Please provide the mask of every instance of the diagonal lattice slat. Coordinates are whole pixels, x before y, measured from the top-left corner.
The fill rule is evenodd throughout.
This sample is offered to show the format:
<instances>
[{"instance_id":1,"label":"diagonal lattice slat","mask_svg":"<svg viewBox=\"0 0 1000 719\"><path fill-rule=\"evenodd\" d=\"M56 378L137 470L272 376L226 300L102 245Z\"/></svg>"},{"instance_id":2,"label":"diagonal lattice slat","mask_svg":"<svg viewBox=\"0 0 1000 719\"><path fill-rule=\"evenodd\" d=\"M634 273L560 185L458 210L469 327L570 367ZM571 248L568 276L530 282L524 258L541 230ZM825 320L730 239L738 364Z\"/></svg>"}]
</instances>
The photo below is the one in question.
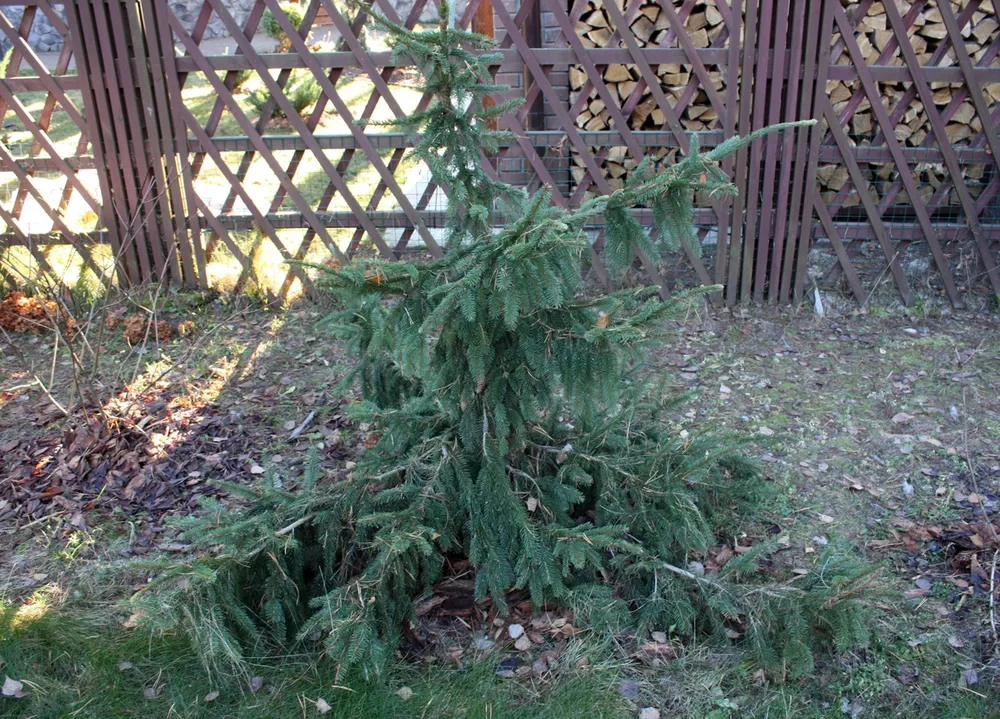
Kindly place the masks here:
<instances>
[{"instance_id":1,"label":"diagonal lattice slat","mask_svg":"<svg viewBox=\"0 0 1000 719\"><path fill-rule=\"evenodd\" d=\"M839 82L851 92L845 103L835 96L825 99L823 113L828 133L824 148L830 143L839 152L835 164L826 166L826 177L843 166L844 180L824 200L831 222L818 215L826 238L845 231L854 233L834 267L846 272L857 258L867 236L857 223L843 222L855 204L862 206L869 233L877 240L888 271L906 304L914 299L902 261L915 247L929 250L945 293L956 307L963 304L954 277L956 243L968 236L978 256L979 268L971 277L986 277L996 293L998 273L994 244L998 238L992 199L996 192L1000 157L993 148L997 115L985 92L1000 46L1000 33L986 34L996 15L991 3L972 0L956 6L947 0L921 1L890 7L864 2L855 11L833 6L838 34L833 44L833 55L849 58L852 74ZM866 58L862 45L870 42L872 24L885 27L884 43ZM912 213L919 234L891 220ZM922 28L931 17L941 30L931 42ZM975 39L980 50L973 61L966 38ZM854 291L863 302L877 289L878 280L870 290ZM974 132L967 141L956 131L968 126ZM858 118L874 117L872 130ZM931 186L925 183L936 176L942 178ZM927 244L913 246L918 238ZM828 162L834 158L823 149Z\"/></svg>"},{"instance_id":2,"label":"diagonal lattice slat","mask_svg":"<svg viewBox=\"0 0 1000 719\"><path fill-rule=\"evenodd\" d=\"M38 267L57 281L74 281L65 272L74 271L70 264L56 271L48 259L53 243L71 245L79 259L79 272L90 271L100 283L110 282L108 271L91 252L89 240L94 235L100 235L101 195L94 193L91 178L81 179L80 173L92 173L94 158L88 154L90 129L76 104L66 94L80 87L79 78L69 74L73 56L70 44L66 42L50 70L28 42L36 23L46 21L65 40L70 32L59 14L46 1L23 6L16 29L8 16L10 8L0 8L0 29L10 48L4 77L0 78L0 117L11 117L16 130L28 136L28 142L6 143L0 148L0 172L10 179L11 196L1 201L0 217L6 227L0 245L24 246ZM3 255L5 280L18 284L33 280L32 269L9 251ZM49 134L54 119L76 130L77 141L56 142ZM23 93L40 90L46 94L36 115L22 99ZM30 148L22 154L20 148Z\"/></svg>"}]
</instances>

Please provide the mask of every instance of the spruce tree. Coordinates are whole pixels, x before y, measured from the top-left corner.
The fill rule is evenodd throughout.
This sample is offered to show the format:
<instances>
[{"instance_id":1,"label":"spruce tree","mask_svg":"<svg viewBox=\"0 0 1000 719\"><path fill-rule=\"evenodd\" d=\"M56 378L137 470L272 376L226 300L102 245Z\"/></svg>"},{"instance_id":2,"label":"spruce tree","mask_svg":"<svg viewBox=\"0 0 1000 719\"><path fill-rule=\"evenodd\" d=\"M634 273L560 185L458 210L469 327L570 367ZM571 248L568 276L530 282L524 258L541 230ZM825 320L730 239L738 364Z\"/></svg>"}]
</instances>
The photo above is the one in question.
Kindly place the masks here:
<instances>
[{"instance_id":1,"label":"spruce tree","mask_svg":"<svg viewBox=\"0 0 1000 719\"><path fill-rule=\"evenodd\" d=\"M448 557L465 557L475 570L475 596L505 611L510 589L526 590L535 608L551 603L572 606L579 620L601 630L646 632L671 627L682 636L706 635L743 644L761 666L793 675L810 670L815 649L826 644L844 648L866 638L862 594L871 582L870 572L845 549L832 545L809 574L785 574L773 567L774 543L761 542L712 573L700 568L711 547L718 545L735 517L750 517L765 488L759 468L744 453L747 438L708 433L683 438L670 430L674 406L639 373L645 349L666 338L666 321L683 313L702 288L661 302L654 288L631 288L596 297L585 292L580 265L590 248L584 227L602 216L607 226L607 263L618 274L631 266L637 247L650 255L694 241L690 221L694 194L735 192L717 162L757 137L733 138L702 154L694 141L688 157L656 174L645 164L626 188L570 211L554 206L546 188L530 195L490 179L479 164L479 148L494 149L502 139L488 121L512 106L485 107L484 97L503 90L489 81L489 40L442 24L432 31L412 32L376 16L374 21L394 39L397 51L415 60L434 99L427 109L394 124L418 136L415 151L454 200L447 253L442 259L421 263L366 261L339 269L323 268L323 281L345 308L329 318L330 328L347 336L360 361L349 382L360 378L362 400L352 407L352 416L370 427L366 449L348 481L326 482L313 464L294 492L269 481L256 490L230 487L248 499L239 510L213 505L181 524L200 556L188 564L165 567L146 596L147 616L187 623L207 659L237 661L243 647L267 640L283 645L320 636L331 659L375 673L389 661L419 597L441 577ZM651 206L664 247L656 247L630 212L636 205Z\"/></svg>"}]
</instances>

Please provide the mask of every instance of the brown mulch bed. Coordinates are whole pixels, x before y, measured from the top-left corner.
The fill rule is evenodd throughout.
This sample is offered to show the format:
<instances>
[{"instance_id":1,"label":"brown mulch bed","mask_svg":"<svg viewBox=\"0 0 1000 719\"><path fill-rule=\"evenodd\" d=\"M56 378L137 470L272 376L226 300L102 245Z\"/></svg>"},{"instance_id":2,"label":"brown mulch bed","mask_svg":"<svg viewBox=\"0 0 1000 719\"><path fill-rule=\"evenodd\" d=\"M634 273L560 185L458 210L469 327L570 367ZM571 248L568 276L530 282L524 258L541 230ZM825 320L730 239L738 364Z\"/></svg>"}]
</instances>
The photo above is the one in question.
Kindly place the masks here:
<instances>
[{"instance_id":1,"label":"brown mulch bed","mask_svg":"<svg viewBox=\"0 0 1000 719\"><path fill-rule=\"evenodd\" d=\"M208 404L193 404L183 397L171 397L156 388L133 400L120 395L104 406L101 413L78 414L59 428L7 443L0 448L0 523L15 519L31 521L59 513L69 516L73 524L84 526L90 513L105 514L118 511L128 516L144 512L158 519L169 514L187 514L195 509L201 496L225 494L214 481L253 484L264 471L255 461L263 432L267 432L265 416ZM330 434L348 426L348 418L334 412L321 429ZM342 462L349 452L342 444L329 447L322 458ZM54 413L42 409L36 422L40 425L55 419Z\"/></svg>"}]
</instances>

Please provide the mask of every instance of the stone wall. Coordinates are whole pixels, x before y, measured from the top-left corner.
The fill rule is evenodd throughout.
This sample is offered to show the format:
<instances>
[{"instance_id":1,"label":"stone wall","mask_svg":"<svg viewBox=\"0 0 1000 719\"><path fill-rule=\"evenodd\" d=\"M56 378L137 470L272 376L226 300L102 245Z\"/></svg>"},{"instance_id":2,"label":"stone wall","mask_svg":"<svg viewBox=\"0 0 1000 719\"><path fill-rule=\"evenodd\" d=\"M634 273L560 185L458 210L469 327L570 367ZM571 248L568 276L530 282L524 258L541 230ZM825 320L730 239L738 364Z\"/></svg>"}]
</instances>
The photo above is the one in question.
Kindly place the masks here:
<instances>
[{"instance_id":1,"label":"stone wall","mask_svg":"<svg viewBox=\"0 0 1000 719\"><path fill-rule=\"evenodd\" d=\"M64 39L40 9L35 16L28 40L29 45L38 52L55 52L62 48ZM171 4L171 8L190 32L206 0L180 0ZM226 0L225 5L237 22L242 25L257 0ZM213 14L205 33L204 38L224 37L229 34L222 22L217 16ZM0 9L14 27L18 27L24 12L24 6L5 6ZM437 19L437 1L429 0L424 7L421 20L429 22ZM392 0L394 9L404 19L414 4L413 0ZM4 37L0 37L0 48L4 53L10 46L10 42ZM467 6L469 0L458 0L457 11L460 15ZM62 5L57 5L54 10L65 20L65 11Z\"/></svg>"},{"instance_id":2,"label":"stone wall","mask_svg":"<svg viewBox=\"0 0 1000 719\"><path fill-rule=\"evenodd\" d=\"M40 8L36 13L28 39L29 44L36 52L58 52L64 44L64 38L53 26ZM193 26L205 0L185 0L171 3L171 7L189 31ZM242 24L256 0L226 0L226 6L237 21ZM206 39L228 35L221 20L213 14L205 33ZM4 6L1 10L14 27L18 28L24 12L24 6ZM10 42L3 36L0 46L5 53L10 46ZM57 5L54 10L65 20L65 8L61 5Z\"/></svg>"},{"instance_id":3,"label":"stone wall","mask_svg":"<svg viewBox=\"0 0 1000 719\"><path fill-rule=\"evenodd\" d=\"M170 3L172 9L188 31L192 29L206 0L182 0ZM226 0L224 5L241 26L257 0ZM229 34L222 22L214 13L208 23L204 37L209 38L229 36Z\"/></svg>"},{"instance_id":4,"label":"stone wall","mask_svg":"<svg viewBox=\"0 0 1000 719\"><path fill-rule=\"evenodd\" d=\"M62 48L64 39L41 10L37 9L28 40L29 45L38 52L48 52L57 51ZM15 29L19 28L25 8L24 6L5 6L0 9ZM5 53L10 47L12 43L3 35L0 39L0 49ZM65 21L65 8L60 5L54 7L55 12Z\"/></svg>"}]
</instances>

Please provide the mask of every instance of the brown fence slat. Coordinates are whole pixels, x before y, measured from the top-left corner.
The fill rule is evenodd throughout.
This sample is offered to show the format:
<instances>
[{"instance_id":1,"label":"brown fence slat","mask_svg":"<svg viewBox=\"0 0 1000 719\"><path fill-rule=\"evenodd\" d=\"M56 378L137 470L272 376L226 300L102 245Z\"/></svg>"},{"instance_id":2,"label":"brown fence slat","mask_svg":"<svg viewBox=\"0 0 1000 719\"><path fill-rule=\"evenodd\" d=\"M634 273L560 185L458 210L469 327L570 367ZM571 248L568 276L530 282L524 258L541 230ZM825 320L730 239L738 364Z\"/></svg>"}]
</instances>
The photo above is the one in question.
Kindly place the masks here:
<instances>
[{"instance_id":1,"label":"brown fence slat","mask_svg":"<svg viewBox=\"0 0 1000 719\"><path fill-rule=\"evenodd\" d=\"M992 152L995 163L995 171L1000 174L1000 146L995 119L991 117L988 104L985 100L981 86L976 80L972 63L961 34L961 29L967 22L957 22L950 4L950 0L940 0L939 8L956 56L965 78L966 87L962 88L971 96L972 101L982 125L982 132L985 136ZM994 42L994 46L1000 47L1000 34Z\"/></svg>"},{"instance_id":2,"label":"brown fence slat","mask_svg":"<svg viewBox=\"0 0 1000 719\"><path fill-rule=\"evenodd\" d=\"M185 194L191 188L189 179L177 165L181 157L186 162L186 152L181 156L180 151L186 149L186 133L175 131L174 117L181 103L169 101L171 96L180 97L179 89L168 90L168 83L176 85L177 75L173 63L173 45L162 11L158 12L153 0L138 0L141 11L148 19L145 36L149 48L150 76L156 121L149 126L150 133L158 133L162 145L165 183L158 191L168 194L175 215L173 240L179 252L185 284L192 287L205 287L205 269L194 248L201 243L196 213L188 211ZM177 121L176 127L181 130L184 126Z\"/></svg>"},{"instance_id":3,"label":"brown fence slat","mask_svg":"<svg viewBox=\"0 0 1000 719\"><path fill-rule=\"evenodd\" d=\"M168 207L164 206L161 216L165 224L163 236L159 233L157 218L155 183L153 177L153 170L159 155L146 159L143 152L147 145L144 131L145 117L136 94L132 90L136 85L138 78L133 78L129 62L118 62L126 48L141 48L144 43L142 34L134 35L126 33L122 17L125 12L125 4L99 2L94 7L104 9L110 22L97 24L98 37L108 58L114 53L118 56L113 60L106 60L106 68L112 68L107 81L117 83L119 87L109 86L113 112L119 113L120 125L116 124L119 134L119 147L132 149L127 153L129 162L135 162L131 172L127 169L126 187L135 194L133 209L135 216L131 229L141 239L137 244L143 277L160 278L165 276L164 247L172 236L172 216ZM137 68L137 75L141 75L141 68Z\"/></svg>"},{"instance_id":4,"label":"brown fence slat","mask_svg":"<svg viewBox=\"0 0 1000 719\"><path fill-rule=\"evenodd\" d=\"M161 135L164 142L165 160L167 164L167 180L173 196L175 212L182 213L187 225L187 234L179 227L178 238L184 258L185 250L192 255L196 266L198 286L207 290L207 273L198 214L189 204L194 196L193 179L188 163L189 157L186 134L180 111L183 99L180 90L170 29L163 13L154 11L154 24L158 32L155 47L160 51L151 58L151 75L153 82L154 96L160 108ZM149 9L155 8L155 4L147 0L142 0ZM193 277L187 284L195 286ZM162 65L156 56L162 56Z\"/></svg>"},{"instance_id":5,"label":"brown fence slat","mask_svg":"<svg viewBox=\"0 0 1000 719\"><path fill-rule=\"evenodd\" d=\"M962 176L962 171L953 152L942 120L933 99L933 94L923 76L922 69L910 42L907 38L899 43L907 66L912 74L912 80L922 101L933 131L944 155L945 164L951 174L954 187L959 196L962 207L994 290L995 294L1000 295L1000 274L997 269L996 260L980 228L978 215L975 210L972 198ZM894 4L890 2L885 5L890 24L905 37L901 16ZM981 91L977 87L971 87L972 91L977 94ZM942 0L945 4L951 0Z\"/></svg>"},{"instance_id":6,"label":"brown fence slat","mask_svg":"<svg viewBox=\"0 0 1000 719\"><path fill-rule=\"evenodd\" d=\"M746 185L748 170L748 149L744 147L737 152L735 177L734 182L738 192L733 203L733 222L729 246L729 268L726 285L726 300L728 305L734 305L739 297L740 277L743 254L744 212L746 207L752 206L752 201L746 197ZM753 90L753 61L757 24L757 0L747 0L745 15L743 54L741 66L739 119L738 124L738 133L744 136L750 132L751 97Z\"/></svg>"},{"instance_id":7,"label":"brown fence slat","mask_svg":"<svg viewBox=\"0 0 1000 719\"><path fill-rule=\"evenodd\" d=\"M176 272L179 267L173 254L170 241L176 234L167 194L159 191L156 197L151 198L158 210L162 241L154 243L152 248L156 277L164 277L168 267L172 265ZM164 154L159 138L162 133L156 131L146 144L148 168L157 187L166 187L166 182L162 158ZM146 67L146 54L143 42L136 46L137 83L143 107L151 108L155 107L149 74L141 70ZM141 37L140 21L137 3L132 0L124 2L129 32L135 37ZM147 118L149 123L159 122L159 113L149 113L153 116ZM123 36L125 28L118 28L118 32ZM152 216L147 223L155 226ZM127 65L122 71L128 73Z\"/></svg>"},{"instance_id":8,"label":"brown fence slat","mask_svg":"<svg viewBox=\"0 0 1000 719\"><path fill-rule=\"evenodd\" d=\"M833 13L839 28L845 39L848 51L858 70L859 79L864 87L874 114L883 131L884 139L892 154L920 225L923 230L940 273L946 291L953 305L960 308L963 304L946 258L934 230L932 221L922 200L908 165L900 150L900 146L894 135L894 128L880 100L873 76L865 64L865 60L855 39L843 9L838 3L833 3ZM868 187L857 187L859 193L868 193Z\"/></svg>"},{"instance_id":9,"label":"brown fence slat","mask_svg":"<svg viewBox=\"0 0 1000 719\"><path fill-rule=\"evenodd\" d=\"M764 148L764 169L762 183L760 218L760 236L758 244L753 285L753 299L758 302L763 301L765 285L767 281L768 260L771 248L772 212L776 193L780 189L775 185L778 159L776 150L779 135L771 133L762 144ZM785 85L784 74L784 50L787 42L788 0L779 0L771 31L774 41L769 65L773 65L770 74L770 95L767 102L767 125L773 125L779 121L782 106L781 97L791 89Z\"/></svg>"},{"instance_id":10,"label":"brown fence slat","mask_svg":"<svg viewBox=\"0 0 1000 719\"><path fill-rule=\"evenodd\" d=\"M87 127L94 154L102 200L101 223L108 231L108 240L111 247L120 284L137 283L140 279L133 249L124 239L125 235L121 223L122 217L118 212L113 199L113 188L117 190L118 176L113 172L107 171L109 161L114 159L113 144L109 145L109 138L104 127L97 122L96 111L101 83L94 81L102 76L99 61L87 51L88 43L82 28L93 22L88 3L66 3L66 10L71 29L68 38L72 46L79 76L90 81L81 84L84 105L87 109Z\"/></svg>"},{"instance_id":11,"label":"brown fence slat","mask_svg":"<svg viewBox=\"0 0 1000 719\"><path fill-rule=\"evenodd\" d=\"M865 209L875 234L904 303L908 305L912 303L912 291L900 263L900 251L898 247L894 247L883 224L881 212L868 192L859 193L860 201ZM851 145L831 105L828 96L821 99L821 110L827 119L828 127L840 150L842 158L848 169L850 178L859 186L864 186L865 182L863 174L853 154ZM816 198L815 205L824 205L822 198Z\"/></svg>"},{"instance_id":12,"label":"brown fence slat","mask_svg":"<svg viewBox=\"0 0 1000 719\"><path fill-rule=\"evenodd\" d=\"M775 304L779 299L787 232L790 195L794 196L795 187L790 186L794 154L795 129L784 131L781 136L781 165L777 182L781 190L776 203L772 256L769 274L768 303ZM806 3L795 3L794 14L790 16L790 64L785 92L788 98L781 116L782 122L808 118L802 115L794 99L809 95L809 89L813 78L809 76L801 78L802 67L803 37L806 25ZM780 95L772 101L781 106ZM778 151L776 141L774 152ZM796 203L792 202L790 206L795 207Z\"/></svg>"},{"instance_id":13,"label":"brown fence slat","mask_svg":"<svg viewBox=\"0 0 1000 719\"><path fill-rule=\"evenodd\" d=\"M810 245L813 210L813 203L821 201L815 181L818 159L819 143L822 135L817 126L807 127L808 161L804 181L805 189L798 242L793 290L794 299L798 301L803 293L807 271L807 263ZM839 0L822 0L822 21L818 41L816 73L812 106L814 113L820 102L826 95L827 72L830 61L829 51L833 22L831 7L839 7ZM807 63L812 57L812 50L807 48Z\"/></svg>"},{"instance_id":14,"label":"brown fence slat","mask_svg":"<svg viewBox=\"0 0 1000 719\"><path fill-rule=\"evenodd\" d=\"M751 73L753 77L752 112L752 128L763 127L766 108L766 87L771 55L773 0L762 0L761 11L757 35L756 57ZM742 302L748 302L751 297L753 278L753 271L757 240L757 225L762 216L756 211L747 212L740 289ZM758 139L750 145L750 151L748 169L747 202L759 207L763 139ZM749 101L749 92L744 101Z\"/></svg>"},{"instance_id":15,"label":"brown fence slat","mask_svg":"<svg viewBox=\"0 0 1000 719\"><path fill-rule=\"evenodd\" d=\"M346 262L347 258L342 254L319 219L300 192L283 172L275 157L249 119L217 76L198 47L184 29L179 19L172 12L168 18L173 31L187 50L190 57L199 63L199 67L214 89L225 102L233 117L243 130L281 183L285 186L286 190L306 219L340 261ZM358 218L363 224L366 218Z\"/></svg>"},{"instance_id":16,"label":"brown fence slat","mask_svg":"<svg viewBox=\"0 0 1000 719\"><path fill-rule=\"evenodd\" d=\"M92 0L81 8L85 43L92 61L91 72L98 72L105 84L95 91L96 105L95 110L105 136L105 150L115 148L114 153L109 153L104 164L113 179L112 196L109 200L118 215L122 246L127 248L138 264L137 281L151 276L148 259L144 250L142 227L143 221L139 196L141 191L137 188L128 135L124 125L125 114L121 106L121 89L117 81L111 42L98 34L107 28L106 5L100 0Z\"/></svg>"},{"instance_id":17,"label":"brown fence slat","mask_svg":"<svg viewBox=\"0 0 1000 719\"><path fill-rule=\"evenodd\" d=\"M796 142L790 201L790 216L784 252L784 263L780 274L779 300L784 303L792 298L797 256L800 245L807 246L811 224L809 215L804 214L805 198L814 190L809 183L814 175L810 174L809 152L812 142L818 143L822 135L807 128L797 128L795 132ZM816 86L817 67L820 61L818 50L820 43L829 43L829 36L821 33L826 31L821 15L821 22L811 22L806 25L803 66L803 84L799 99L799 119L816 119L820 114L813 102L814 97L820 97L818 86L813 92L809 90L810 83Z\"/></svg>"}]
</instances>

